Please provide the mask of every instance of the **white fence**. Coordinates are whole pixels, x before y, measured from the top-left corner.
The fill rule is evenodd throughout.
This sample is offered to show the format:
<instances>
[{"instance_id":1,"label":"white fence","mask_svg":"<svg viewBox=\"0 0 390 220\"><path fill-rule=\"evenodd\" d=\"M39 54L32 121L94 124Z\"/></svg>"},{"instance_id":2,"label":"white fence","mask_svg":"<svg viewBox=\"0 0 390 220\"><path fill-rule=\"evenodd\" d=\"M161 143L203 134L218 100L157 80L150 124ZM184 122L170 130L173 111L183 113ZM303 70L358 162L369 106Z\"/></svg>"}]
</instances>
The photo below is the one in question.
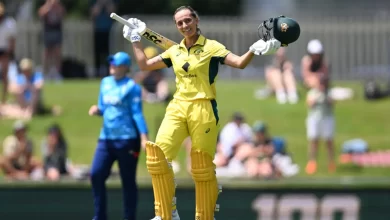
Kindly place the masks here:
<instances>
[{"instance_id":1,"label":"white fence","mask_svg":"<svg viewBox=\"0 0 390 220\"><path fill-rule=\"evenodd\" d=\"M317 20L314 16L312 20L306 19L300 22L302 32L299 40L295 43L290 45L287 51L289 57L295 64L296 74L299 75L300 60L306 51L306 44L310 39L319 38L324 44L327 58L331 64L333 78L342 79L361 79L371 76L390 77L390 23L387 19L377 20L358 20L351 18L330 18ZM210 38L216 39L227 46L233 53L240 54L246 52L249 46L258 39L257 30L260 21L243 20L238 18L202 18L200 25L203 34ZM89 67L93 67L93 39L92 26L89 21L66 21L65 28L63 51L64 55L74 57L86 63ZM40 63L42 55L41 27L39 23L33 22L29 23L18 23L19 31L17 46L17 57L28 56ZM145 20L150 28L179 43L181 37L175 28L171 16L152 17L140 14L139 18ZM242 70L233 70L229 68L221 68L220 77L236 78L263 77L263 67L272 57L256 57L249 68ZM110 45L111 53L122 49L132 54L130 44L122 38L122 28L117 22L111 30ZM151 44L144 42L145 46Z\"/></svg>"}]
</instances>

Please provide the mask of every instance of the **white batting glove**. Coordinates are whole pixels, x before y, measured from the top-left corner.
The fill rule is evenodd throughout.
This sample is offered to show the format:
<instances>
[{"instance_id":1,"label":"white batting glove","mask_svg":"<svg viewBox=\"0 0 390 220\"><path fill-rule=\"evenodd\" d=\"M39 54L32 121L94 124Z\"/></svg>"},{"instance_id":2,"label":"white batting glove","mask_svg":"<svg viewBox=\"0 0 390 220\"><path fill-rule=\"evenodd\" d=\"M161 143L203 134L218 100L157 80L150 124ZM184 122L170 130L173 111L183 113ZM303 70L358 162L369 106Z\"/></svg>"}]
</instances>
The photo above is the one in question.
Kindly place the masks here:
<instances>
[{"instance_id":1,"label":"white batting glove","mask_svg":"<svg viewBox=\"0 0 390 220\"><path fill-rule=\"evenodd\" d=\"M145 32L146 28L146 24L140 20L135 18L131 18L127 20L131 25L132 26L127 26L126 24L123 28L123 37L127 40L133 43L141 41L141 35Z\"/></svg>"},{"instance_id":2,"label":"white batting glove","mask_svg":"<svg viewBox=\"0 0 390 220\"><path fill-rule=\"evenodd\" d=\"M265 41L261 39L256 42L251 46L250 46L249 50L256 55L270 55L276 53L276 51L280 48L281 44L279 41L273 38L265 42Z\"/></svg>"}]
</instances>

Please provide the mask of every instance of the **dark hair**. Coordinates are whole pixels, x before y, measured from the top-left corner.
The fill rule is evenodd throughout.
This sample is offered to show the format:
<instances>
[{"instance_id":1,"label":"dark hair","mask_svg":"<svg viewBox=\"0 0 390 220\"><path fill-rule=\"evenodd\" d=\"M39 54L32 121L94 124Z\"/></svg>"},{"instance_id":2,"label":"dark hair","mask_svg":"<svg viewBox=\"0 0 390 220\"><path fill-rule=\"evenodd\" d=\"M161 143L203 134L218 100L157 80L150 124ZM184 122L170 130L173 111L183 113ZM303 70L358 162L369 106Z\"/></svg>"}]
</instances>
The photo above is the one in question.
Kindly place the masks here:
<instances>
[{"instance_id":1,"label":"dark hair","mask_svg":"<svg viewBox=\"0 0 390 220\"><path fill-rule=\"evenodd\" d=\"M66 145L66 141L61 128L58 124L52 124L48 129L47 133L49 134L54 133L56 133L58 136L58 140L60 144L62 144Z\"/></svg>"},{"instance_id":2,"label":"dark hair","mask_svg":"<svg viewBox=\"0 0 390 220\"><path fill-rule=\"evenodd\" d=\"M186 9L190 11L191 12L191 16L194 18L199 20L199 16L197 12L190 6L181 6L177 8L174 13L173 18L174 22L176 23L175 17L174 17L178 12ZM197 31L199 35L201 32L200 28L197 27Z\"/></svg>"}]
</instances>

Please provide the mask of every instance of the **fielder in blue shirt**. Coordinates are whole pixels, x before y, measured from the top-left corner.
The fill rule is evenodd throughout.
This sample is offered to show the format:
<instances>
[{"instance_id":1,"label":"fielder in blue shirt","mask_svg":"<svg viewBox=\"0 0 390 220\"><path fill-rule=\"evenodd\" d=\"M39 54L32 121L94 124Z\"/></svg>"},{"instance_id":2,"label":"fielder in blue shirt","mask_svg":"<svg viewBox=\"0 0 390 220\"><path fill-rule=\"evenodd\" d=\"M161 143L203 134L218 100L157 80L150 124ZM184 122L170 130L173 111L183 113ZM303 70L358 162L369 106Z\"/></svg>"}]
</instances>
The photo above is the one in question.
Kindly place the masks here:
<instances>
[{"instance_id":1,"label":"fielder in blue shirt","mask_svg":"<svg viewBox=\"0 0 390 220\"><path fill-rule=\"evenodd\" d=\"M141 93L141 87L135 83L133 79L126 76L131 65L131 60L129 55L124 52L119 52L109 57L110 67L110 75L102 79L100 89L98 105L92 105L89 111L89 115L98 115L103 117L103 123L92 165L91 178L94 199L95 215L94 220L107 220L106 205L106 189L105 182L109 175L114 161L118 161L122 183L124 203L124 220L135 220L136 216L137 197L138 191L136 183L136 171L141 144L145 144L148 139L148 129L143 115Z\"/></svg>"}]
</instances>

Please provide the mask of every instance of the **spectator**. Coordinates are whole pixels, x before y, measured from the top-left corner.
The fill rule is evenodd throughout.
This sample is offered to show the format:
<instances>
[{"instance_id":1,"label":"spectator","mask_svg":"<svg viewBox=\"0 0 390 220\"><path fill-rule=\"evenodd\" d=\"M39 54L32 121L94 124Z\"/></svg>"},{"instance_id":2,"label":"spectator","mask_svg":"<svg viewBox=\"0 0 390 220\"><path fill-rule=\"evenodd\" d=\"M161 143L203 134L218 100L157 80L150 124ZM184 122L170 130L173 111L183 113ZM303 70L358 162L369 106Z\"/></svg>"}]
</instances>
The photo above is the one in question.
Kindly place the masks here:
<instances>
[{"instance_id":1,"label":"spectator","mask_svg":"<svg viewBox=\"0 0 390 220\"><path fill-rule=\"evenodd\" d=\"M47 136L46 140L43 142L42 147L44 160L43 165L46 178L52 181L58 181L61 176L68 174L66 162L67 158L67 143L61 129L59 125L55 124L48 129Z\"/></svg>"},{"instance_id":2,"label":"spectator","mask_svg":"<svg viewBox=\"0 0 390 220\"><path fill-rule=\"evenodd\" d=\"M281 138L272 138L268 132L267 127L265 123L260 121L256 121L253 126L253 133L254 133L252 141L248 144L244 144L239 148L234 156L234 158L240 161L244 164L246 172L249 177L263 177L267 178L279 176L280 174L279 170L274 166L272 159L275 154L285 154L285 141Z\"/></svg>"},{"instance_id":3,"label":"spectator","mask_svg":"<svg viewBox=\"0 0 390 220\"><path fill-rule=\"evenodd\" d=\"M271 178L282 177L289 177L297 174L299 171L299 165L293 164L291 156L286 151L286 144L284 139L279 137L273 137L269 134L266 124L260 121L256 121L253 127L254 137L252 142L241 145L236 152L232 161L239 161L242 165L242 167L236 162L233 168L241 170L241 175L245 174L249 177ZM216 172L223 173L221 169Z\"/></svg>"},{"instance_id":4,"label":"spectator","mask_svg":"<svg viewBox=\"0 0 390 220\"><path fill-rule=\"evenodd\" d=\"M65 9L60 0L47 0L39 9L38 14L41 19L43 23L43 32L44 50L43 69L44 74L50 78L54 77L55 78L61 78L61 73L62 53L61 46L62 48L63 28L63 21L66 13ZM52 71L52 67L53 63L55 66L55 71Z\"/></svg>"},{"instance_id":5,"label":"spectator","mask_svg":"<svg viewBox=\"0 0 390 220\"><path fill-rule=\"evenodd\" d=\"M288 100L292 104L297 103L298 99L296 83L293 71L293 65L291 61L287 59L286 54L286 49L282 47L278 50L273 59L271 65L267 66L265 70L265 75L268 86L267 90L262 90L262 93L267 93L263 95L266 95L270 93L275 93L277 100L280 104L285 104Z\"/></svg>"},{"instance_id":6,"label":"spectator","mask_svg":"<svg viewBox=\"0 0 390 220\"><path fill-rule=\"evenodd\" d=\"M314 87L318 80L320 76L325 75L329 80L329 66L327 62L324 57L324 49L322 43L317 39L309 41L307 48L308 55L306 55L302 58L301 65L303 79L304 85L310 89Z\"/></svg>"},{"instance_id":7,"label":"spectator","mask_svg":"<svg viewBox=\"0 0 390 220\"><path fill-rule=\"evenodd\" d=\"M167 81L164 77L164 72L160 69L161 70L147 71L142 71L138 73L136 77L136 81L140 83L143 87L142 95L144 100L149 103L162 102L166 104L171 100L171 95L169 89L169 85ZM158 50L154 47L147 47L144 51L148 59L149 59L158 55Z\"/></svg>"},{"instance_id":8,"label":"spectator","mask_svg":"<svg viewBox=\"0 0 390 220\"><path fill-rule=\"evenodd\" d=\"M109 72L106 64L107 58L109 55L109 40L110 32L113 22L113 21L110 17L111 13L116 11L116 6L119 0L91 0L91 18L94 24L94 41L95 69L97 77L102 77L108 75Z\"/></svg>"},{"instance_id":9,"label":"spectator","mask_svg":"<svg viewBox=\"0 0 390 220\"><path fill-rule=\"evenodd\" d=\"M274 149L273 143L271 139L265 139L262 143L255 145L252 151L247 151L250 152L244 160L244 164L248 177L252 178L256 177L265 178L280 177L280 172L277 168L273 163L272 159L274 154Z\"/></svg>"},{"instance_id":10,"label":"spectator","mask_svg":"<svg viewBox=\"0 0 390 220\"><path fill-rule=\"evenodd\" d=\"M309 160L306 166L306 172L309 174L314 174L317 169L317 155L320 137L326 141L328 153L328 168L329 172L334 172L336 168L334 160L334 152L333 139L335 122L334 120L333 105L333 101L329 93L329 82L326 76L322 75L314 86L309 92L307 96L308 115L306 120L307 136L309 143Z\"/></svg>"},{"instance_id":11,"label":"spectator","mask_svg":"<svg viewBox=\"0 0 390 220\"><path fill-rule=\"evenodd\" d=\"M232 121L226 124L221 131L219 139L219 143L217 147L217 152L214 161L217 167L226 166L234 156L237 149L242 145L251 141L252 137L252 133L251 128L245 121L244 117L241 113L237 112L233 114Z\"/></svg>"},{"instance_id":12,"label":"spectator","mask_svg":"<svg viewBox=\"0 0 390 220\"><path fill-rule=\"evenodd\" d=\"M271 141L274 148L274 153L285 154L286 154L286 144L284 139L280 137L272 137L269 132L267 126L264 122L260 121L256 121L253 126L254 138L254 144L255 146L264 144L268 141Z\"/></svg>"},{"instance_id":13,"label":"spectator","mask_svg":"<svg viewBox=\"0 0 390 220\"><path fill-rule=\"evenodd\" d=\"M8 96L8 71L10 60L12 60L14 56L16 40L16 22L12 17L7 17L4 4L0 2L0 72L1 80L3 85L2 90L2 94L0 102L0 105L6 103Z\"/></svg>"},{"instance_id":14,"label":"spectator","mask_svg":"<svg viewBox=\"0 0 390 220\"><path fill-rule=\"evenodd\" d=\"M33 143L27 134L27 127L23 121L16 121L14 124L14 134L6 137L3 143L3 156L1 159L0 164L1 168L7 177L11 179L22 180L26 180L35 174L38 173L41 167L41 163L33 157Z\"/></svg>"},{"instance_id":15,"label":"spectator","mask_svg":"<svg viewBox=\"0 0 390 220\"><path fill-rule=\"evenodd\" d=\"M60 109L57 105L51 110L44 107L42 96L42 91L44 84L44 79L42 73L34 71L34 65L32 59L25 58L20 61L20 65L19 65L21 73L17 77L16 81L10 83L10 92L15 95L19 108L24 109L31 118L34 115L42 115L52 113L56 115L60 113Z\"/></svg>"}]
</instances>

